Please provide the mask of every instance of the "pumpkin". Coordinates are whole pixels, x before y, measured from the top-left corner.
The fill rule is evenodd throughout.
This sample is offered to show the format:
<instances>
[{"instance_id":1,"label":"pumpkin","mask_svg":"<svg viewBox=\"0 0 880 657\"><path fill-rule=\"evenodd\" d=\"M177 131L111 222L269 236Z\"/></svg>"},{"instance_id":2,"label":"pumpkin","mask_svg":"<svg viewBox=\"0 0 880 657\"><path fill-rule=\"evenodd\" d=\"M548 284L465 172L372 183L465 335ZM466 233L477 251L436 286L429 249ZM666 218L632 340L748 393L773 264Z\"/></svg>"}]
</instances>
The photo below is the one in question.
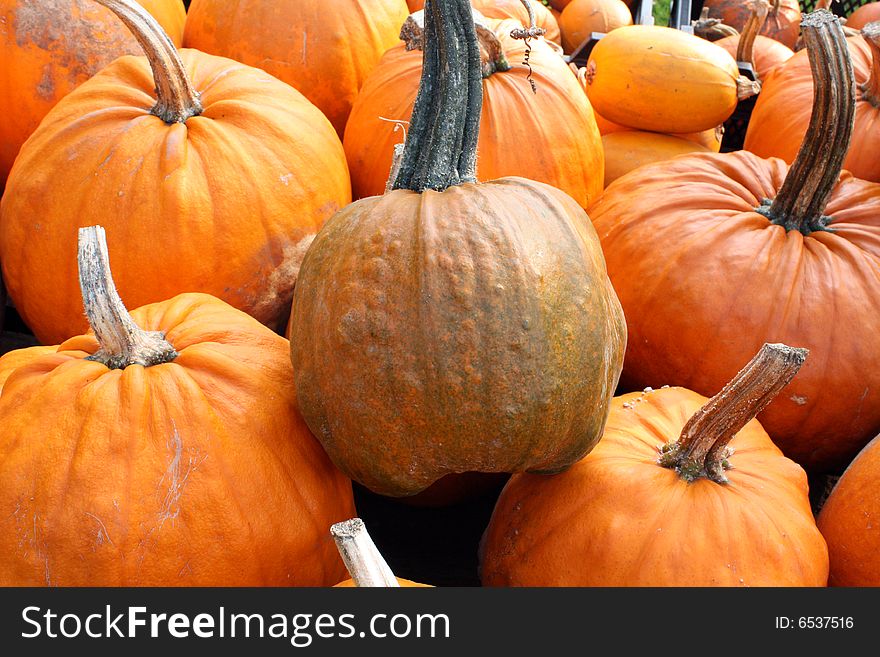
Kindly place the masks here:
<instances>
[{"instance_id":1,"label":"pumpkin","mask_svg":"<svg viewBox=\"0 0 880 657\"><path fill-rule=\"evenodd\" d=\"M723 48L691 34L667 27L633 25L618 28L605 36L593 47L586 67L587 95L596 111L610 121L638 129L666 133L686 133L704 131L723 123L733 112L739 100L756 91L740 76L736 62Z\"/></svg>"},{"instance_id":2,"label":"pumpkin","mask_svg":"<svg viewBox=\"0 0 880 657\"><path fill-rule=\"evenodd\" d=\"M526 28L533 24L537 27L544 30L543 38L556 43L561 43L560 27L556 19L547 7L537 0L471 0L471 5L487 18L502 19L512 19L517 21Z\"/></svg>"},{"instance_id":3,"label":"pumpkin","mask_svg":"<svg viewBox=\"0 0 880 657\"><path fill-rule=\"evenodd\" d=\"M56 347L37 347L0 357L0 503L11 510L0 517L0 583L4 586L331 586L345 574L331 540L321 528L352 516L354 509L351 484L330 462L297 411L287 341L228 304L205 294L184 294L128 313L116 292L110 272L103 230L95 227L80 230L79 262L83 304L95 332L71 338Z\"/></svg>"},{"instance_id":4,"label":"pumpkin","mask_svg":"<svg viewBox=\"0 0 880 657\"><path fill-rule=\"evenodd\" d=\"M865 27L868 23L874 22L880 20L880 2L870 2L857 7L846 19L846 26L852 29L860 30Z\"/></svg>"},{"instance_id":5,"label":"pumpkin","mask_svg":"<svg viewBox=\"0 0 880 657\"><path fill-rule=\"evenodd\" d=\"M621 386L624 391L665 384L683 386L705 395L717 390L763 342L776 341L810 348L811 358L788 391L773 402L758 419L785 454L812 472L833 472L847 463L880 429L880 316L865 309L880 307L880 185L855 178L839 169L850 141L855 102L852 76L841 26L831 12L817 11L804 19L818 78L813 120L800 153L790 168L780 159L762 159L748 152L687 155L641 168L617 180L589 210L601 240L611 280L621 300L627 320L629 340Z\"/></svg>"},{"instance_id":6,"label":"pumpkin","mask_svg":"<svg viewBox=\"0 0 880 657\"><path fill-rule=\"evenodd\" d=\"M719 152L724 131L723 125L719 125L714 128L694 133L687 133L671 134L671 136L693 142L713 152ZM594 113L599 131L603 138L607 135L618 132L637 131L635 129L608 121L602 117L598 113ZM654 134L665 134L663 133L651 133Z\"/></svg>"},{"instance_id":7,"label":"pumpkin","mask_svg":"<svg viewBox=\"0 0 880 657\"><path fill-rule=\"evenodd\" d=\"M802 17L799 0L770 0L770 7L767 20L759 33L782 43L788 47L794 49L800 34L800 25ZM750 15L749 0L706 0L704 6L709 8L708 17L721 19L725 24L741 32Z\"/></svg>"},{"instance_id":8,"label":"pumpkin","mask_svg":"<svg viewBox=\"0 0 880 657\"><path fill-rule=\"evenodd\" d=\"M159 301L189 290L213 294L274 328L286 319L292 296L292 278L311 239L324 220L350 201L350 181L341 143L326 118L298 92L260 70L189 49L177 54L158 26L133 0L98 0L121 15L145 41L147 57L122 57L62 100L48 115L21 152L10 177L0 207L0 260L7 289L23 319L44 344L54 344L87 328L76 297L75 257L65 248L81 225L99 216L111 232L111 252L120 261L116 276L134 306Z\"/></svg>"},{"instance_id":9,"label":"pumpkin","mask_svg":"<svg viewBox=\"0 0 880 657\"><path fill-rule=\"evenodd\" d=\"M562 35L562 45L565 53L573 53L593 32L606 33L626 25L633 25L632 12L622 0L573 0L563 11L559 25Z\"/></svg>"},{"instance_id":10,"label":"pumpkin","mask_svg":"<svg viewBox=\"0 0 880 657\"><path fill-rule=\"evenodd\" d=\"M880 509L880 478L877 471L880 466L880 435L865 447L848 466L826 500L817 518L818 526L828 544L830 563L829 586L870 587L880 586L880 536L876 522Z\"/></svg>"},{"instance_id":11,"label":"pumpkin","mask_svg":"<svg viewBox=\"0 0 880 657\"><path fill-rule=\"evenodd\" d=\"M554 9L561 12L573 1L571 0L550 0L550 6Z\"/></svg>"},{"instance_id":12,"label":"pumpkin","mask_svg":"<svg viewBox=\"0 0 880 657\"><path fill-rule=\"evenodd\" d=\"M121 55L139 53L139 47L136 41L112 13L92 0L0 0L0 88L0 191L21 146L52 107L72 90ZM150 11L177 44L181 43L185 13L181 0L143 0L140 4Z\"/></svg>"},{"instance_id":13,"label":"pumpkin","mask_svg":"<svg viewBox=\"0 0 880 657\"><path fill-rule=\"evenodd\" d=\"M411 13L419 11L424 8L424 0L406 0L408 8Z\"/></svg>"},{"instance_id":14,"label":"pumpkin","mask_svg":"<svg viewBox=\"0 0 880 657\"><path fill-rule=\"evenodd\" d=\"M807 52L799 51L780 68L775 75L768 77L754 107L745 137L744 148L762 157L779 157L790 163L794 159L808 126L812 104L813 84ZM858 88L853 138L843 166L855 176L862 179L880 182L880 159L876 156L880 148L880 131L876 128L880 120L880 22L867 25L862 32L864 36L850 37L847 42Z\"/></svg>"},{"instance_id":15,"label":"pumpkin","mask_svg":"<svg viewBox=\"0 0 880 657\"><path fill-rule=\"evenodd\" d=\"M387 49L398 43L399 29L409 12L405 0L372 0L366 5L360 0L335 0L330 5L324 0L234 0L193 0L188 14L184 36L184 45L263 69L300 91L325 114L341 137L353 103L362 84Z\"/></svg>"},{"instance_id":16,"label":"pumpkin","mask_svg":"<svg viewBox=\"0 0 880 657\"><path fill-rule=\"evenodd\" d=\"M488 29L480 29L484 66L483 93L485 99L479 134L478 151L480 181L506 176L523 176L558 187L586 207L599 196L603 188L603 157L600 137L588 99L578 89L578 82L560 56L542 39L531 39L528 46L510 36L511 30L520 27L514 21L489 22ZM389 173L395 145L401 142L406 132L397 130L399 124L405 125L413 110L421 74L422 52L400 45L387 52L366 82L354 106L343 140L351 174L354 197L359 198L383 194ZM523 64L527 46L530 50L528 67ZM530 91L528 77L534 81L537 93Z\"/></svg>"},{"instance_id":17,"label":"pumpkin","mask_svg":"<svg viewBox=\"0 0 880 657\"><path fill-rule=\"evenodd\" d=\"M642 131L619 131L603 136L602 140L605 154L605 187L625 174L642 165L666 160L681 154L697 152L709 152L708 148L697 143L674 136Z\"/></svg>"},{"instance_id":18,"label":"pumpkin","mask_svg":"<svg viewBox=\"0 0 880 657\"><path fill-rule=\"evenodd\" d=\"M804 358L804 351L769 344L712 400L680 386L632 393L615 398L603 436L596 449L565 472L554 476L514 474L498 500L481 545L481 579L485 586L826 586L828 575L828 551L810 509L806 472L780 452L753 416L793 377Z\"/></svg>"},{"instance_id":19,"label":"pumpkin","mask_svg":"<svg viewBox=\"0 0 880 657\"><path fill-rule=\"evenodd\" d=\"M716 41L729 36L735 36L739 34L738 30L724 23L720 18L709 18L709 7L703 5L699 17L695 20L691 21L691 26L695 35L701 38L711 41Z\"/></svg>"},{"instance_id":20,"label":"pumpkin","mask_svg":"<svg viewBox=\"0 0 880 657\"><path fill-rule=\"evenodd\" d=\"M359 518L353 518L332 525L330 531L343 562L351 577L335 585L342 588L359 587L431 587L427 585L396 577L379 551L369 534L363 521Z\"/></svg>"},{"instance_id":21,"label":"pumpkin","mask_svg":"<svg viewBox=\"0 0 880 657\"><path fill-rule=\"evenodd\" d=\"M739 62L744 62L750 64L755 75L762 80L775 68L790 59L794 53L791 49L778 41L759 34L760 30L765 22L769 5L765 0L755 0L749 4L751 13L743 29L742 35L731 36L720 39L715 43L726 50Z\"/></svg>"},{"instance_id":22,"label":"pumpkin","mask_svg":"<svg viewBox=\"0 0 880 657\"><path fill-rule=\"evenodd\" d=\"M513 176L477 184L475 171L483 86L479 46L466 0L427 0L425 14L426 53L419 94L410 122L406 144L389 193L356 201L327 221L309 248L296 283L291 322L291 351L300 408L306 421L340 469L377 494L400 498L422 491L446 474L461 472L561 471L586 454L598 440L617 381L625 345L625 324L589 219L577 201L548 184ZM510 78L524 98L533 96L525 79Z\"/></svg>"}]
</instances>

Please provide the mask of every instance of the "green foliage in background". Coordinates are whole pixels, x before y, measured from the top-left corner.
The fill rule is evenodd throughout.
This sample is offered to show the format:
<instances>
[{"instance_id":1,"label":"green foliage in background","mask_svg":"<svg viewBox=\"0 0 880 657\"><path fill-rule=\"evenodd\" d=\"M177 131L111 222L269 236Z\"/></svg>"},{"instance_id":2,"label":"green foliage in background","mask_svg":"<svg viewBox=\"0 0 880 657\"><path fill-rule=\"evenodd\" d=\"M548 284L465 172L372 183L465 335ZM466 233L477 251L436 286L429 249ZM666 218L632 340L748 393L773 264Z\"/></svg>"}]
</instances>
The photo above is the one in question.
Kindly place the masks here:
<instances>
[{"instance_id":1,"label":"green foliage in background","mask_svg":"<svg viewBox=\"0 0 880 657\"><path fill-rule=\"evenodd\" d=\"M654 0L653 7L653 14L655 25L662 26L668 25L669 21L671 0Z\"/></svg>"}]
</instances>

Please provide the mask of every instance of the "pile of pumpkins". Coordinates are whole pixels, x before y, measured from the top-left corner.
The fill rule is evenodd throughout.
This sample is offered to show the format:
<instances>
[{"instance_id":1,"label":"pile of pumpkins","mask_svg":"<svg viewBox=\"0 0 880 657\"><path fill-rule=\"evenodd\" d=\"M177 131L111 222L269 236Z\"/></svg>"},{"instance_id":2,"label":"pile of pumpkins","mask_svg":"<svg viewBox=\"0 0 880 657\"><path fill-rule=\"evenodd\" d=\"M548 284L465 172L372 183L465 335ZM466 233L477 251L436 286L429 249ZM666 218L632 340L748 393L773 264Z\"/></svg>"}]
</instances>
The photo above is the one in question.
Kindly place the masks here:
<instances>
[{"instance_id":1,"label":"pile of pumpkins","mask_svg":"<svg viewBox=\"0 0 880 657\"><path fill-rule=\"evenodd\" d=\"M706 6L731 29L717 41L665 27L636 25L622 0L321 0L191 0L72 0L0 0L0 265L9 298L41 344L0 356L0 586L410 586L392 575L358 520L352 481L383 497L414 501L433 493L464 506L476 482L509 475L479 546L480 578L485 586L808 586L880 584L880 424L880 161L873 124L880 112L880 23L841 22L826 9L796 17L790 0L719 0ZM743 151L720 153L720 127L743 99L758 94ZM810 503L808 476L841 475L817 516ZM606 32L580 70L566 58L592 32ZM753 62L757 81L741 79L736 61Z\"/></svg>"}]
</instances>

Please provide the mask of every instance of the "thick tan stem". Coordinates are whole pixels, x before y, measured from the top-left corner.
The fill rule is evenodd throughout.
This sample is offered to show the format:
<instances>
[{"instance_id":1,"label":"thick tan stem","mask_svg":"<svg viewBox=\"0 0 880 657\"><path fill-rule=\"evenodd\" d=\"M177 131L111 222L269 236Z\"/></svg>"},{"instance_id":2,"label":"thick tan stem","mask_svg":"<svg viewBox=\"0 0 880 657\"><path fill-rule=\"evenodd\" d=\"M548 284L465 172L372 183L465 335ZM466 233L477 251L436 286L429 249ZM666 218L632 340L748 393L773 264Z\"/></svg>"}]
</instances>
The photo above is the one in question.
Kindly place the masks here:
<instances>
[{"instance_id":1,"label":"thick tan stem","mask_svg":"<svg viewBox=\"0 0 880 657\"><path fill-rule=\"evenodd\" d=\"M808 14L801 23L802 33L808 52L814 83L814 96L811 119L800 149L775 199L766 202L756 210L787 230L797 230L806 234L825 229L830 219L823 214L828 199L837 181L850 144L854 125L856 101L854 75L846 40L837 17L825 9Z\"/></svg>"},{"instance_id":2,"label":"thick tan stem","mask_svg":"<svg viewBox=\"0 0 880 657\"><path fill-rule=\"evenodd\" d=\"M151 66L156 87L157 101L151 112L167 123L183 123L189 118L199 114L202 110L199 94L192 86L183 64L173 43L155 19L139 4L133 0L94 0L99 4L113 12L128 28L140 44Z\"/></svg>"},{"instance_id":3,"label":"thick tan stem","mask_svg":"<svg viewBox=\"0 0 880 657\"><path fill-rule=\"evenodd\" d=\"M872 55L872 66L870 75L868 80L860 86L860 89L863 99L875 107L880 108L880 21L869 23L861 30L861 34L870 47Z\"/></svg>"},{"instance_id":4,"label":"thick tan stem","mask_svg":"<svg viewBox=\"0 0 880 657\"><path fill-rule=\"evenodd\" d=\"M731 453L727 445L737 433L775 398L800 369L808 353L806 349L795 348L780 344L765 344L752 360L717 394L708 401L685 425L678 440L665 447L659 461L662 466L675 469L683 479L689 482L701 478L707 478L718 483L727 483L727 478L723 471L728 467L727 460Z\"/></svg>"},{"instance_id":5,"label":"thick tan stem","mask_svg":"<svg viewBox=\"0 0 880 657\"><path fill-rule=\"evenodd\" d=\"M162 333L143 330L135 324L118 294L111 275L105 231L100 225L79 229L78 252L78 263L79 277L85 313L100 345L99 351L87 359L103 363L110 369L123 369L131 365L152 366L172 361L178 354Z\"/></svg>"},{"instance_id":6,"label":"thick tan stem","mask_svg":"<svg viewBox=\"0 0 880 657\"><path fill-rule=\"evenodd\" d=\"M742 30L738 44L736 56L737 61L747 63L752 66L753 71L757 71L754 61L754 45L756 38L760 33L766 21L768 13L770 7L766 0L753 0L749 3L750 15Z\"/></svg>"},{"instance_id":7,"label":"thick tan stem","mask_svg":"<svg viewBox=\"0 0 880 657\"><path fill-rule=\"evenodd\" d=\"M722 19L709 17L709 7L703 7L700 17L690 23L692 27L695 35L710 41L715 41L728 36L735 36L740 33L734 28L723 23Z\"/></svg>"},{"instance_id":8,"label":"thick tan stem","mask_svg":"<svg viewBox=\"0 0 880 657\"><path fill-rule=\"evenodd\" d=\"M349 520L332 525L330 531L342 559L352 579L357 587L400 587L399 583L369 535L363 522L360 518L354 518Z\"/></svg>"},{"instance_id":9,"label":"thick tan stem","mask_svg":"<svg viewBox=\"0 0 880 657\"><path fill-rule=\"evenodd\" d=\"M493 30L489 27L487 19L477 10L472 7L472 12L480 51L482 74L483 78L487 78L496 72L507 72L511 67L503 50L500 40ZM401 29L399 37L404 42L406 51L417 50L423 50L424 20L424 10L420 10L408 16Z\"/></svg>"}]
</instances>

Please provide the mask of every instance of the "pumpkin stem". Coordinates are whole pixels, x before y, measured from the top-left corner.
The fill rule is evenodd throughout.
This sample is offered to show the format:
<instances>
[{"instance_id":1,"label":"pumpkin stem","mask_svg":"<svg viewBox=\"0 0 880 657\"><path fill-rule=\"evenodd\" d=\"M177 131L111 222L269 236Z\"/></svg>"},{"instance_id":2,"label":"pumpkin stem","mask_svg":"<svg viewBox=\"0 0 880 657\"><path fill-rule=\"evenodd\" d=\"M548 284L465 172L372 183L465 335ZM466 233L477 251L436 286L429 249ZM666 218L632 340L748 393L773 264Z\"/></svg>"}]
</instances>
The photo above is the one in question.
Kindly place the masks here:
<instances>
[{"instance_id":1,"label":"pumpkin stem","mask_svg":"<svg viewBox=\"0 0 880 657\"><path fill-rule=\"evenodd\" d=\"M410 123L410 129L394 189L405 189L420 192L430 189L442 191L451 186L476 181L476 156L482 101L482 73L479 47L469 0L425 0L424 51L421 80Z\"/></svg>"},{"instance_id":2,"label":"pumpkin stem","mask_svg":"<svg viewBox=\"0 0 880 657\"><path fill-rule=\"evenodd\" d=\"M497 35L488 24L487 19L477 10L472 8L473 19L479 45L482 70L482 77L487 78L496 72L507 72L511 67L505 55L501 42ZM424 50L424 10L420 10L409 15L401 29L399 37L404 41L406 50Z\"/></svg>"},{"instance_id":3,"label":"pumpkin stem","mask_svg":"<svg viewBox=\"0 0 880 657\"><path fill-rule=\"evenodd\" d=\"M773 224L782 226L787 230L797 230L806 235L815 231L824 230L831 219L823 214L828 199L839 177L850 143L854 125L856 97L853 70L843 30L836 16L826 10L809 13L801 23L803 37L807 48L814 81L814 97L810 123L799 151L775 199L764 201L757 211L767 217Z\"/></svg>"},{"instance_id":4,"label":"pumpkin stem","mask_svg":"<svg viewBox=\"0 0 880 657\"><path fill-rule=\"evenodd\" d=\"M147 367L173 361L178 354L161 332L145 331L136 325L124 305L115 287L111 273L105 232L101 225L78 229L78 267L80 284L85 312L100 345L99 351L86 359L103 363L110 369L123 369L131 365L140 365Z\"/></svg>"},{"instance_id":5,"label":"pumpkin stem","mask_svg":"<svg viewBox=\"0 0 880 657\"><path fill-rule=\"evenodd\" d=\"M704 6L698 19L690 22L695 35L710 41L715 41L728 36L737 36L739 33L735 28L724 23L722 19L718 18L712 18L708 15L711 8Z\"/></svg>"},{"instance_id":6,"label":"pumpkin stem","mask_svg":"<svg viewBox=\"0 0 880 657\"><path fill-rule=\"evenodd\" d=\"M707 478L718 483L728 483L724 471L730 467L727 461L732 452L727 445L735 435L776 397L798 372L806 358L808 350L780 344L764 344L754 358L717 394L708 401L685 425L678 440L662 447L659 462L663 467L675 469L684 481L691 482L700 478Z\"/></svg>"},{"instance_id":7,"label":"pumpkin stem","mask_svg":"<svg viewBox=\"0 0 880 657\"><path fill-rule=\"evenodd\" d=\"M760 33L767 18L769 8L769 4L764 0L753 0L748 3L750 11L750 15L743 27L739 40L737 48L736 57L737 61L747 63L752 66L753 71L756 71L754 60L754 45L756 38Z\"/></svg>"},{"instance_id":8,"label":"pumpkin stem","mask_svg":"<svg viewBox=\"0 0 880 657\"><path fill-rule=\"evenodd\" d=\"M355 518L332 525L330 531L345 565L354 582L357 587L400 587L399 583L368 533L364 523L360 518Z\"/></svg>"},{"instance_id":9,"label":"pumpkin stem","mask_svg":"<svg viewBox=\"0 0 880 657\"><path fill-rule=\"evenodd\" d=\"M150 112L168 123L184 123L188 118L201 114L202 108L199 93L193 88L179 55L171 40L158 23L142 6L133 0L94 0L99 4L113 12L128 28L140 44L150 64L156 86L157 102Z\"/></svg>"},{"instance_id":10,"label":"pumpkin stem","mask_svg":"<svg viewBox=\"0 0 880 657\"><path fill-rule=\"evenodd\" d=\"M876 21L868 24L863 27L860 33L870 47L872 55L872 63L871 72L868 80L859 87L862 94L862 99L869 103L876 108L880 108L880 21Z\"/></svg>"}]
</instances>

